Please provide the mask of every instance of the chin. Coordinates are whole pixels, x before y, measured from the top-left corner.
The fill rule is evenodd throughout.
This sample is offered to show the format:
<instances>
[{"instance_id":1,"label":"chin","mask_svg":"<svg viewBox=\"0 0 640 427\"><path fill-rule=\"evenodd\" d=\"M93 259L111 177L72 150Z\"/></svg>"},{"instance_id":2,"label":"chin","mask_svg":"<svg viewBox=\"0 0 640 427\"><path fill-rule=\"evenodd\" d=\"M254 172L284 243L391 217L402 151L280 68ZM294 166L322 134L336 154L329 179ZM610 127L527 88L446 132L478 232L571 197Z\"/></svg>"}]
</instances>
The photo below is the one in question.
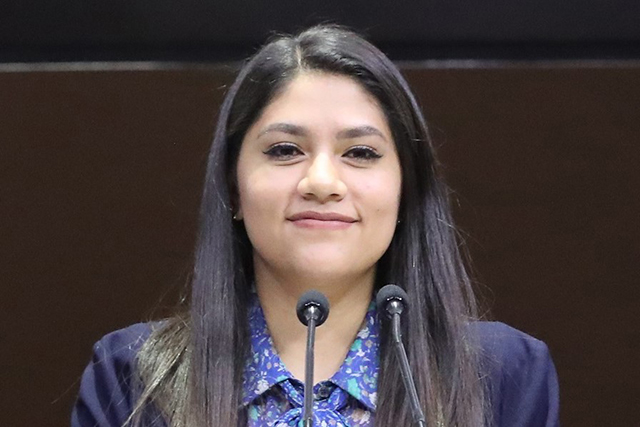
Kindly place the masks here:
<instances>
[{"instance_id":1,"label":"chin","mask_svg":"<svg viewBox=\"0 0 640 427\"><path fill-rule=\"evenodd\" d=\"M310 280L327 281L341 281L351 277L358 277L366 274L374 268L374 265L359 266L352 263L345 262L345 258L336 259L335 257L317 257L311 262L305 263L293 266L292 270L295 271L297 276Z\"/></svg>"}]
</instances>

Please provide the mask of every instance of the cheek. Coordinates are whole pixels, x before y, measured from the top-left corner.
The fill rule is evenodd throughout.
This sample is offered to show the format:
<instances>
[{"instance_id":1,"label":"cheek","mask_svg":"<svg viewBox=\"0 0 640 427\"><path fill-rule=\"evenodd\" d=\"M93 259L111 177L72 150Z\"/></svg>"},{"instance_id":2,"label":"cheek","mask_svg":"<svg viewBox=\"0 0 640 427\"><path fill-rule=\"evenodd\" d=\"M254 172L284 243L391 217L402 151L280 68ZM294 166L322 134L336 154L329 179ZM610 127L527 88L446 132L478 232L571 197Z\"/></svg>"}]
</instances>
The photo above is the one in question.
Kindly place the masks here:
<instances>
[{"instance_id":1,"label":"cheek","mask_svg":"<svg viewBox=\"0 0 640 427\"><path fill-rule=\"evenodd\" d=\"M246 176L244 181L239 184L239 205L242 216L242 220L249 239L254 247L261 246L261 242L270 240L270 234L274 228L272 223L275 210L272 199L264 196L270 193L261 180L254 180Z\"/></svg>"},{"instance_id":2,"label":"cheek","mask_svg":"<svg viewBox=\"0 0 640 427\"><path fill-rule=\"evenodd\" d=\"M399 179L392 175L392 177L386 174L369 179L358 187L358 197L365 208L375 213L380 219L385 218L395 221L397 216L400 202L401 183Z\"/></svg>"},{"instance_id":3,"label":"cheek","mask_svg":"<svg viewBox=\"0 0 640 427\"><path fill-rule=\"evenodd\" d=\"M259 180L257 180L247 179L239 185L239 201L244 221L247 226L254 220L258 220L263 214L263 212L269 211L270 201L264 194L268 194L269 190L265 188L263 189L264 184Z\"/></svg>"},{"instance_id":4,"label":"cheek","mask_svg":"<svg viewBox=\"0 0 640 427\"><path fill-rule=\"evenodd\" d=\"M277 220L283 216L292 187L291 178L281 173L266 173L258 168L251 173L243 173L239 178L238 193L239 191L239 206L242 211L245 222L260 221L272 221ZM247 224L248 228L254 224Z\"/></svg>"}]
</instances>

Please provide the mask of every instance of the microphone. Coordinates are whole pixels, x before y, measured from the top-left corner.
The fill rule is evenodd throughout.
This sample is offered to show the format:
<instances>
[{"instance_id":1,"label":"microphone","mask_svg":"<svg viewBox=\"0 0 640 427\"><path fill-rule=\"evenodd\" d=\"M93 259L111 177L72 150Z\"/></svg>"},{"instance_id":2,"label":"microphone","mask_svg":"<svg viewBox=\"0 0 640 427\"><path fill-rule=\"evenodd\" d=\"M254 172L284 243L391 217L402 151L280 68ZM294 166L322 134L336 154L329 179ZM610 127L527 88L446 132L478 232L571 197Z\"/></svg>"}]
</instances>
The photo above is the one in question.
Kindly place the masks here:
<instances>
[{"instance_id":1,"label":"microphone","mask_svg":"<svg viewBox=\"0 0 640 427\"><path fill-rule=\"evenodd\" d=\"M421 407L405 349L402 342L401 327L401 315L408 307L408 297L405 291L397 285L389 284L383 287L379 290L376 298L376 302L378 309L384 312L390 318L392 323L391 327L396 355L399 361L402 379L409 397L414 422L417 426L426 427L426 420Z\"/></svg>"},{"instance_id":2,"label":"microphone","mask_svg":"<svg viewBox=\"0 0 640 427\"><path fill-rule=\"evenodd\" d=\"M311 290L302 295L299 299L296 308L297 316L301 323L307 326L307 341L305 371L303 419L303 427L311 427L313 424L313 389L314 353L315 331L316 326L322 325L328 317L330 305L326 297L320 292L315 290Z\"/></svg>"}]
</instances>

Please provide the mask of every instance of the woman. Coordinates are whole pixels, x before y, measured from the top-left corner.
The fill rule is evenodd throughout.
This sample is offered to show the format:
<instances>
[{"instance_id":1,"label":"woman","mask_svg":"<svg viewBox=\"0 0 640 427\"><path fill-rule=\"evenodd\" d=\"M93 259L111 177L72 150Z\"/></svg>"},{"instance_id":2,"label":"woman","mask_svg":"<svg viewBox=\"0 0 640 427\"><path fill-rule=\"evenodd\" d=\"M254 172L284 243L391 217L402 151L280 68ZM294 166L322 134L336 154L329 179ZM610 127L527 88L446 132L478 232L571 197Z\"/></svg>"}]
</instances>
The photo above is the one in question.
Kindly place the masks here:
<instances>
[{"instance_id":1,"label":"woman","mask_svg":"<svg viewBox=\"0 0 640 427\"><path fill-rule=\"evenodd\" d=\"M382 284L396 283L407 291L412 304L403 321L403 335L422 407L430 426L552 426L557 424L557 380L545 344L504 325L477 321L473 294L458 250L444 186L439 180L425 122L405 80L387 57L357 35L335 26L318 26L293 37L281 37L267 44L244 66L223 103L209 158L201 212L190 307L165 322L135 325L107 336L95 345L94 362L86 369L72 421L73 426L98 425L239 426L298 425L301 413L306 329L296 319L295 305L299 296L311 288L327 294L332 309L328 319L316 332L315 399L315 425L381 426L413 425L399 369L390 345L388 326L378 318L372 299Z\"/></svg>"}]
</instances>

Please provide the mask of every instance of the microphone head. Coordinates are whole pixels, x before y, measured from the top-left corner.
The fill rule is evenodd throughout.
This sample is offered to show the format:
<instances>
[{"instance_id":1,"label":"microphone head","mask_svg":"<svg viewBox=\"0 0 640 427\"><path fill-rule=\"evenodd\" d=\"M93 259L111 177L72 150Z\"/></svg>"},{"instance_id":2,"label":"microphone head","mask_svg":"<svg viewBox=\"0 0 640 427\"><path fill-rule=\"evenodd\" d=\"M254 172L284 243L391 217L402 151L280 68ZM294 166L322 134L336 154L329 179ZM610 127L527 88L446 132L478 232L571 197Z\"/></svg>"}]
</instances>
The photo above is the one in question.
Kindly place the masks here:
<instances>
[{"instance_id":1,"label":"microphone head","mask_svg":"<svg viewBox=\"0 0 640 427\"><path fill-rule=\"evenodd\" d=\"M376 298L376 304L379 310L383 311L389 316L392 314L389 310L389 304L393 301L400 303L400 313L408 308L408 297L405 291L397 285L389 284L382 287L378 292Z\"/></svg>"},{"instance_id":2,"label":"microphone head","mask_svg":"<svg viewBox=\"0 0 640 427\"><path fill-rule=\"evenodd\" d=\"M328 317L330 307L329 302L325 295L318 291L314 290L310 290L302 295L297 302L296 310L298 318L306 327L308 322L306 315L307 310L311 307L315 307L318 313L316 321L316 326L322 325Z\"/></svg>"}]
</instances>

